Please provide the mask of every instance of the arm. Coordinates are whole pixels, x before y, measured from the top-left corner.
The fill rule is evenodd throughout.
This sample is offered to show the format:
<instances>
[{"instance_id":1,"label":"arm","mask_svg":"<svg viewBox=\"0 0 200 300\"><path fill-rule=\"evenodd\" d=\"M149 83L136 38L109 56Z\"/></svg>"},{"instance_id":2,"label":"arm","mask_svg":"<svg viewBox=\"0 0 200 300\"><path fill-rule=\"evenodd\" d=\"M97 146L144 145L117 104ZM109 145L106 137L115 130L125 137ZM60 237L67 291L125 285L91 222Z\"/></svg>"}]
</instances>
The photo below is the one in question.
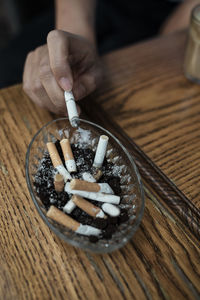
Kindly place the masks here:
<instances>
[{"instance_id":1,"label":"arm","mask_svg":"<svg viewBox=\"0 0 200 300\"><path fill-rule=\"evenodd\" d=\"M95 44L94 22L95 18L95 12L96 0L55 0L56 16L56 29L59 29L65 31L82 36L94 44Z\"/></svg>"},{"instance_id":2,"label":"arm","mask_svg":"<svg viewBox=\"0 0 200 300\"><path fill-rule=\"evenodd\" d=\"M183 3L178 6L175 10L167 19L162 26L161 29L160 33L163 34L167 34L172 33L176 31L186 29L189 25L190 17L192 9L197 5L200 4L200 1L198 0L185 0Z\"/></svg>"}]
</instances>

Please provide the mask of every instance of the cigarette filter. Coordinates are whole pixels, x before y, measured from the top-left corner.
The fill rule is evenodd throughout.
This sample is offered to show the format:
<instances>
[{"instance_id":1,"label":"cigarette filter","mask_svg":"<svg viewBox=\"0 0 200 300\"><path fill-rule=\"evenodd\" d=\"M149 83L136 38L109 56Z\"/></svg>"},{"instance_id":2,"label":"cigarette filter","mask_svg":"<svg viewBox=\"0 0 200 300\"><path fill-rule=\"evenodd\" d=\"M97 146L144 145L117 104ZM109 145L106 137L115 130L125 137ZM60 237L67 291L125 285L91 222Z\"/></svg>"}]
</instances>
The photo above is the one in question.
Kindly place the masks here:
<instances>
[{"instance_id":1,"label":"cigarette filter","mask_svg":"<svg viewBox=\"0 0 200 300\"><path fill-rule=\"evenodd\" d=\"M102 166L106 152L108 141L109 140L108 136L104 135L101 135L99 140L95 156L93 166L99 168Z\"/></svg>"},{"instance_id":2,"label":"cigarette filter","mask_svg":"<svg viewBox=\"0 0 200 300\"><path fill-rule=\"evenodd\" d=\"M69 139L62 139L60 142L60 143L64 157L65 160L65 164L67 169L71 174L71 172L75 172L77 171L76 166L76 165L72 151Z\"/></svg>"},{"instance_id":3,"label":"cigarette filter","mask_svg":"<svg viewBox=\"0 0 200 300\"><path fill-rule=\"evenodd\" d=\"M75 204L89 215L96 218L97 217L104 218L105 216L105 215L101 209L101 208L98 207L94 205L88 201L77 195L73 195L72 198L72 199Z\"/></svg>"},{"instance_id":4,"label":"cigarette filter","mask_svg":"<svg viewBox=\"0 0 200 300\"><path fill-rule=\"evenodd\" d=\"M120 202L120 197L115 195L102 193L98 192L92 192L77 190L73 190L70 188L70 184L71 183L67 182L64 189L67 193L72 194L78 195L84 198L101 202L111 203L115 204L119 204Z\"/></svg>"},{"instance_id":5,"label":"cigarette filter","mask_svg":"<svg viewBox=\"0 0 200 300\"><path fill-rule=\"evenodd\" d=\"M52 205L49 209L46 216L52 219L66 227L80 234L89 236L90 235L94 235L98 236L101 232L102 231L98 229L88 225L83 225L67 215Z\"/></svg>"},{"instance_id":6,"label":"cigarette filter","mask_svg":"<svg viewBox=\"0 0 200 300\"><path fill-rule=\"evenodd\" d=\"M72 179L70 184L70 188L73 190L79 190L93 192L99 192L103 193L114 194L114 193L110 186L106 183L95 183L82 180L78 179Z\"/></svg>"},{"instance_id":7,"label":"cigarette filter","mask_svg":"<svg viewBox=\"0 0 200 300\"><path fill-rule=\"evenodd\" d=\"M65 168L62 163L62 161L60 157L56 147L54 143L50 142L49 141L46 145L49 152L52 163L54 167L55 168L56 168L59 173L64 177L64 181L66 182L67 180L71 179L71 175L69 173Z\"/></svg>"},{"instance_id":8,"label":"cigarette filter","mask_svg":"<svg viewBox=\"0 0 200 300\"><path fill-rule=\"evenodd\" d=\"M120 209L116 206L112 204L108 203L104 203L102 206L103 211L109 215L113 217L116 217L120 215Z\"/></svg>"},{"instance_id":9,"label":"cigarette filter","mask_svg":"<svg viewBox=\"0 0 200 300\"><path fill-rule=\"evenodd\" d=\"M80 224L80 223L76 221L55 207L55 206L51 205L47 213L47 217L48 217L54 220L70 229L74 231L75 231L79 228Z\"/></svg>"},{"instance_id":10,"label":"cigarette filter","mask_svg":"<svg viewBox=\"0 0 200 300\"><path fill-rule=\"evenodd\" d=\"M56 175L55 173L54 180L54 186L56 191L58 192L62 192L64 189L64 179L62 175L57 173Z\"/></svg>"}]
</instances>

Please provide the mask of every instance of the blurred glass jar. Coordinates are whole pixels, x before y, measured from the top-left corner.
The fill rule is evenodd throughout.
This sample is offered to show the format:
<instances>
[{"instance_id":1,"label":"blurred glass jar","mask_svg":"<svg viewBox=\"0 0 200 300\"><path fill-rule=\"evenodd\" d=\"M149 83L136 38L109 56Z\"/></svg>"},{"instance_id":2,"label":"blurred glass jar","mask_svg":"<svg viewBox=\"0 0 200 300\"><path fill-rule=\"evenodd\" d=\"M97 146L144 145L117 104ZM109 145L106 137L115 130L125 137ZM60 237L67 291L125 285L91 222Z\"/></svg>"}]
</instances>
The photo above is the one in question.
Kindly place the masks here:
<instances>
[{"instance_id":1,"label":"blurred glass jar","mask_svg":"<svg viewBox=\"0 0 200 300\"><path fill-rule=\"evenodd\" d=\"M200 5L198 5L192 10L190 23L189 34L186 49L184 63L184 72L186 77L190 80L196 83L200 84Z\"/></svg>"}]
</instances>

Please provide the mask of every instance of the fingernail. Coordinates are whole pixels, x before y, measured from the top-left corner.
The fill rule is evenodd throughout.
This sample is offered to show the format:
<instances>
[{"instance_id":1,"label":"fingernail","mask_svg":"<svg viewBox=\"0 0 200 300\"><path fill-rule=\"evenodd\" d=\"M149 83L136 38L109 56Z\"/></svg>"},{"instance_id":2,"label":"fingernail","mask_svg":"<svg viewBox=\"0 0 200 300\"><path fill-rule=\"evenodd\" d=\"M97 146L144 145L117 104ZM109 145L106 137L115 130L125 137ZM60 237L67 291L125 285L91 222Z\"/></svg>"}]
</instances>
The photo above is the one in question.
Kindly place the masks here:
<instances>
[{"instance_id":1,"label":"fingernail","mask_svg":"<svg viewBox=\"0 0 200 300\"><path fill-rule=\"evenodd\" d=\"M62 77L59 81L60 84L62 88L66 91L71 91L72 89L72 84L68 78L64 77Z\"/></svg>"}]
</instances>

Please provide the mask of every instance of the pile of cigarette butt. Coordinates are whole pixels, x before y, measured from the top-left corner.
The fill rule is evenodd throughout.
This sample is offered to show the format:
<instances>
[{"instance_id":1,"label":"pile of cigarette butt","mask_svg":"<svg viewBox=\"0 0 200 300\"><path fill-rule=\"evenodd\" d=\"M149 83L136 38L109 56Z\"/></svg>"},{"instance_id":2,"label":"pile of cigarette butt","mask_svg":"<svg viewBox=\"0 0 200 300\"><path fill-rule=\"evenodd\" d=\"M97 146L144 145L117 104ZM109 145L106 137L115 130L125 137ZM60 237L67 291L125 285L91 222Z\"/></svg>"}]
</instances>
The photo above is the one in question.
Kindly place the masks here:
<instances>
[{"instance_id":1,"label":"pile of cigarette butt","mask_svg":"<svg viewBox=\"0 0 200 300\"><path fill-rule=\"evenodd\" d=\"M73 210L77 207L79 208L93 218L98 218L107 219L108 216L113 217L118 217L120 214L120 210L119 206L120 202L120 196L115 195L108 183L97 183L102 174L101 168L105 157L109 138L103 134L99 139L99 140L92 167L91 172L85 172L81 174L81 179L74 178L73 174L77 172L76 163L73 154L69 139L62 139L60 142L65 163L65 167L61 159L55 144L53 142L49 142L46 144L53 166L56 170L57 174L54 174L54 185L56 193L65 192L69 194L69 200L65 205L62 211L53 205L51 205L47 212L47 217L48 217L70 229L79 234L89 236L97 236L101 235L101 229L88 225L84 225L73 219L70 215ZM100 207L93 204L93 201L101 202L102 204ZM92 204L90 200L92 200Z\"/></svg>"}]
</instances>

